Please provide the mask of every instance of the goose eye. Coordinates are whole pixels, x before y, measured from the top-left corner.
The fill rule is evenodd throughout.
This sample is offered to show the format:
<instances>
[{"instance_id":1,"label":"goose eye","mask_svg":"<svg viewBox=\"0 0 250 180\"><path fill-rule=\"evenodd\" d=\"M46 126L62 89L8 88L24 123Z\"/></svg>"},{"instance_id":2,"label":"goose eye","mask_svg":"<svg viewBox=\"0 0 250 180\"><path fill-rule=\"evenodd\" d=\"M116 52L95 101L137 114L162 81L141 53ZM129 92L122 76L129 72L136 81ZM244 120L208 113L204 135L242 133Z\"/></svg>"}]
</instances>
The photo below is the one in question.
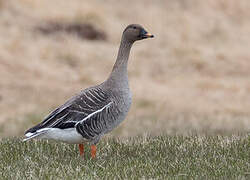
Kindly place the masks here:
<instances>
[{"instance_id":1,"label":"goose eye","mask_svg":"<svg viewBox=\"0 0 250 180\"><path fill-rule=\"evenodd\" d=\"M134 26L131 28L136 29L136 27Z\"/></svg>"}]
</instances>

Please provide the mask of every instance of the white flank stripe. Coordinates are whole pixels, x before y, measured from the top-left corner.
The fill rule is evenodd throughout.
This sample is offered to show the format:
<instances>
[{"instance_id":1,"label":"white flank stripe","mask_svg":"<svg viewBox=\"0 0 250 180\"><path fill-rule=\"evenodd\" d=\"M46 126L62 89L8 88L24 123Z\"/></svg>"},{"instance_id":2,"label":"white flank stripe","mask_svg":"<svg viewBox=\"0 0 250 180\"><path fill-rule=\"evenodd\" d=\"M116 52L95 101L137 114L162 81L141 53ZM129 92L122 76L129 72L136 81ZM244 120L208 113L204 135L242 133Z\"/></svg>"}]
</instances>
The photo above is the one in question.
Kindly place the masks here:
<instances>
[{"instance_id":1,"label":"white flank stripe","mask_svg":"<svg viewBox=\"0 0 250 180\"><path fill-rule=\"evenodd\" d=\"M102 108L90 114L82 120L77 123L76 125L79 123L81 123L89 118L94 115L104 110L105 108L110 106L113 102L111 102L109 103Z\"/></svg>"},{"instance_id":2,"label":"white flank stripe","mask_svg":"<svg viewBox=\"0 0 250 180\"><path fill-rule=\"evenodd\" d=\"M52 128L43 128L38 130L37 129L36 133L40 133L41 132L50 130Z\"/></svg>"}]
</instances>

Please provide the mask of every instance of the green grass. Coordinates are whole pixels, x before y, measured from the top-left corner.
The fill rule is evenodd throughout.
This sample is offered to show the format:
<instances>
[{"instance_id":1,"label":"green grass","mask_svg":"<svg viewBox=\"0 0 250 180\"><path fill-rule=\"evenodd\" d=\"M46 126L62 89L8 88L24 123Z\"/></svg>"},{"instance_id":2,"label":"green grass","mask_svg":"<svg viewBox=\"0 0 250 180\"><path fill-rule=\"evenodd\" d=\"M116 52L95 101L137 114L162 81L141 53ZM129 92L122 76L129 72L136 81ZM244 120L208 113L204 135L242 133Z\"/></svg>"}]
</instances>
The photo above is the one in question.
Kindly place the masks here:
<instances>
[{"instance_id":1,"label":"green grass","mask_svg":"<svg viewBox=\"0 0 250 180\"><path fill-rule=\"evenodd\" d=\"M21 139L16 138L8 139L4 139L0 141L0 179L99 179L148 179L150 178L163 179L250 179L250 137L246 135L244 136L202 136L198 135L184 136L177 136L142 137L138 137L125 140L111 139L104 139L98 145L98 150L97 159L90 159L89 146L84 149L86 153L84 159L79 156L77 146L61 143L57 143L45 141L37 141L21 142Z\"/></svg>"}]
</instances>

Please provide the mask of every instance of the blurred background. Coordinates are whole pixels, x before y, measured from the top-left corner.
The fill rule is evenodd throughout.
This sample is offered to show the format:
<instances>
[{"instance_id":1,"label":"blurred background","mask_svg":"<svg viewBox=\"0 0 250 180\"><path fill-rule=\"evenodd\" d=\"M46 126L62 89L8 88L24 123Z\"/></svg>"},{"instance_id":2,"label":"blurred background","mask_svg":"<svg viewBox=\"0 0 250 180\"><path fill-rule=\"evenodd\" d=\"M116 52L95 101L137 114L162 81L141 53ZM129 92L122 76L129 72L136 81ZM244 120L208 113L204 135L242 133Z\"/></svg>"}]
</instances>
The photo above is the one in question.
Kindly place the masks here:
<instances>
[{"instance_id":1,"label":"blurred background","mask_svg":"<svg viewBox=\"0 0 250 180\"><path fill-rule=\"evenodd\" d=\"M163 133L172 134L200 133L225 134L250 132L250 20L250 0L209 0L205 1L195 0L129 0L125 1L107 0L0 0L0 137L19 136L23 134L24 130L38 123L51 111L81 90L104 81L110 73L116 57L122 32L129 23L140 23L156 38L137 42L132 48L129 64L129 72L130 84L133 95L133 104L127 119L113 132L111 136L125 137L144 134L158 135Z\"/></svg>"}]
</instances>

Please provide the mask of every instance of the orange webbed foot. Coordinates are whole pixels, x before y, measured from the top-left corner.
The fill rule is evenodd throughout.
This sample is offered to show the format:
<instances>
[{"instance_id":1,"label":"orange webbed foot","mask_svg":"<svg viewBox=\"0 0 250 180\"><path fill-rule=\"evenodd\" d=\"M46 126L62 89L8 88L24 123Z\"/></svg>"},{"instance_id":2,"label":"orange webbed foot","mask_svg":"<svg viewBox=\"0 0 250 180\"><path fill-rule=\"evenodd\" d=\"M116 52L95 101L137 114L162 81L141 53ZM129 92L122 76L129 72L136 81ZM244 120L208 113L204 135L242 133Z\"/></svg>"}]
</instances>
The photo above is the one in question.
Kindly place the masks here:
<instances>
[{"instance_id":1,"label":"orange webbed foot","mask_svg":"<svg viewBox=\"0 0 250 180\"><path fill-rule=\"evenodd\" d=\"M79 148L80 156L83 156L84 154L84 145L83 144L79 144Z\"/></svg>"},{"instance_id":2,"label":"orange webbed foot","mask_svg":"<svg viewBox=\"0 0 250 180\"><path fill-rule=\"evenodd\" d=\"M97 148L96 145L91 145L91 156L93 159L96 158L96 152Z\"/></svg>"}]
</instances>

